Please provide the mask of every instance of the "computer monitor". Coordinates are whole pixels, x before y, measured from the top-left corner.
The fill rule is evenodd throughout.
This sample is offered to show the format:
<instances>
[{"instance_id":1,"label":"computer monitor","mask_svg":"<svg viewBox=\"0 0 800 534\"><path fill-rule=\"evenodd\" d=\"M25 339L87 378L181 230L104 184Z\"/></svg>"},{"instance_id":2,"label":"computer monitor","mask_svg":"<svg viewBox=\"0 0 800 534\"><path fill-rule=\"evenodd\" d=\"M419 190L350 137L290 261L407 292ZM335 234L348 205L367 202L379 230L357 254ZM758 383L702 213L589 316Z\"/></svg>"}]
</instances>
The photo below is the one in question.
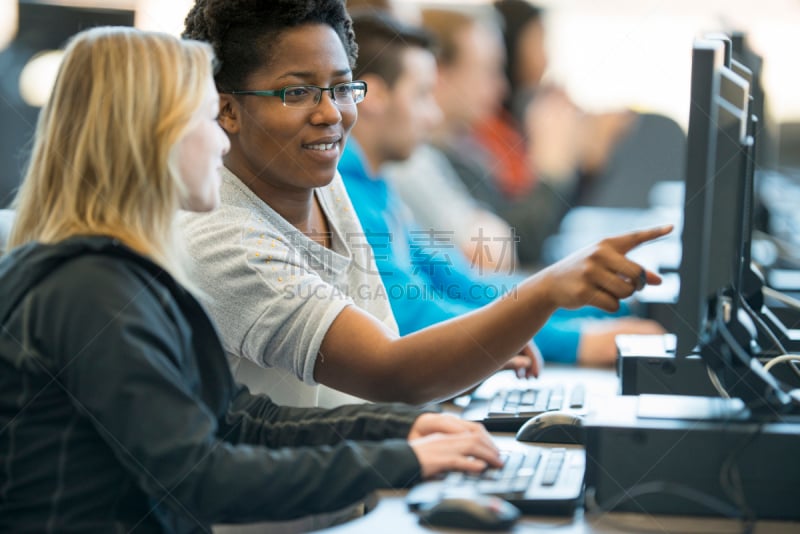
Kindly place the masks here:
<instances>
[{"instance_id":1,"label":"computer monitor","mask_svg":"<svg viewBox=\"0 0 800 534\"><path fill-rule=\"evenodd\" d=\"M742 282L742 245L745 234L742 218L746 203L745 184L748 172L748 156L753 140L748 136L749 112L749 85L747 80L732 70L733 65L725 42L714 39L696 41L693 48L692 80L682 241L682 256L680 269L681 289L674 310L677 317L672 328L677 337L676 357L681 358L696 352L698 346L701 357L714 372L721 386L733 396L741 397L754 411L782 409L791 405L791 399L753 356L751 346L754 334L746 317L740 317L740 289ZM743 65L736 65L742 74L748 75Z\"/></svg>"},{"instance_id":2,"label":"computer monitor","mask_svg":"<svg viewBox=\"0 0 800 534\"><path fill-rule=\"evenodd\" d=\"M748 83L748 89L746 99L746 118L745 123L746 137L743 143L743 152L737 159L739 178L737 182L742 195L741 226L738 236L731 236L739 240L740 258L733 285L739 294L755 307L760 307L762 300L760 296L761 286L760 281L751 270L751 257L752 233L755 220L755 194L756 140L762 108L758 104L762 102L763 92L758 81L762 65L761 58L745 49L744 36L741 32L733 32L731 36L721 33L707 34L706 39L722 41L724 48L724 65ZM735 101L737 107L741 98L741 90L727 85L720 88L730 101Z\"/></svg>"},{"instance_id":3,"label":"computer monitor","mask_svg":"<svg viewBox=\"0 0 800 534\"><path fill-rule=\"evenodd\" d=\"M769 415L790 410L794 407L794 400L784 390L784 386L764 370L753 348L757 335L750 315L741 307L744 301L742 290L744 268L744 249L751 222L746 220L747 203L752 199L746 194L753 167L748 156L752 154L753 140L748 134L754 125L749 113L750 103L748 69L730 62L745 78L724 65L717 70L718 90L712 97L713 104L709 117L713 122L710 145L714 146L709 159L714 162L706 184L706 214L702 231L705 242L706 259L700 298L705 301L705 314L701 316L700 356L716 375L721 387L730 395L742 399L754 415Z\"/></svg>"},{"instance_id":4,"label":"computer monitor","mask_svg":"<svg viewBox=\"0 0 800 534\"><path fill-rule=\"evenodd\" d=\"M750 108L750 114L758 118L758 123L755 130L758 134L757 144L758 146L753 155L754 160L758 168L775 168L777 160L776 144L771 133L774 129L767 113L766 103L767 98L762 82L762 74L765 60L751 48L746 34L740 31L731 31L732 57L735 62L739 62L746 67L753 74L750 83L750 92L752 100ZM757 202L753 205L758 208Z\"/></svg>"},{"instance_id":5,"label":"computer monitor","mask_svg":"<svg viewBox=\"0 0 800 534\"><path fill-rule=\"evenodd\" d=\"M754 302L756 292L760 292L760 286L756 287L751 278L751 258L752 237L755 214L755 176L757 139L759 124L756 99L754 95L756 79L754 72L736 59L732 59L731 69L749 84L749 96L747 104L746 137L747 141L744 150L745 163L742 170L743 205L740 236L740 254L741 260L737 276L736 287L742 297L750 303Z\"/></svg>"},{"instance_id":6,"label":"computer monitor","mask_svg":"<svg viewBox=\"0 0 800 534\"><path fill-rule=\"evenodd\" d=\"M800 351L800 336L783 322L765 303L763 292L764 282L762 275L752 264L751 248L753 230L756 224L756 212L755 173L761 136L761 124L757 115L758 103L751 84L750 97L748 108L748 143L744 168L743 186L744 206L742 213L740 252L741 259L736 287L745 307L755 322L762 334L759 338L761 357L771 357ZM733 70L749 81L755 81L755 76L748 76L751 71L733 59L732 64ZM785 374L783 379L797 385L797 375Z\"/></svg>"},{"instance_id":7,"label":"computer monitor","mask_svg":"<svg viewBox=\"0 0 800 534\"><path fill-rule=\"evenodd\" d=\"M706 312L706 300L699 295L707 295L705 241L704 232L708 189L707 184L715 163L710 156L715 151L713 127L716 122L714 96L718 92L719 80L719 70L724 66L724 44L718 41L703 40L695 42L693 47L691 81L691 103L688 128L682 239L682 255L679 269L680 289L677 303L669 308L673 313L673 319L668 327L676 336L676 356L680 358L693 353L698 342Z\"/></svg>"},{"instance_id":8,"label":"computer monitor","mask_svg":"<svg viewBox=\"0 0 800 534\"><path fill-rule=\"evenodd\" d=\"M739 294L742 253L741 246L743 234L743 215L745 208L745 184L748 148L752 141L747 135L749 88L748 82L730 69L724 66L717 70L719 93L714 95L712 114L714 124L712 131L714 150L710 155L714 165L706 183L706 213L704 230L706 243L706 293L699 296L706 301L722 294L730 295ZM738 299L733 299L736 308Z\"/></svg>"},{"instance_id":9,"label":"computer monitor","mask_svg":"<svg viewBox=\"0 0 800 534\"><path fill-rule=\"evenodd\" d=\"M748 155L752 141L748 136L749 100L749 71L730 57L730 40L721 39L715 34L712 39L696 40L693 50L690 109L685 190L679 299L673 308L675 319L669 327L677 336L676 355L681 358L694 352L708 316L708 304L718 290L737 291L742 287L742 260L745 235L749 240L749 230L742 216L749 200L746 187Z\"/></svg>"},{"instance_id":10,"label":"computer monitor","mask_svg":"<svg viewBox=\"0 0 800 534\"><path fill-rule=\"evenodd\" d=\"M759 336L760 354L765 357L800 351L800 338L796 335L765 305L762 290L764 285L762 277L752 265L751 251L753 230L756 224L756 212L755 173L760 146L759 140L763 140L762 123L759 119L763 104L763 90L760 86L758 73L762 64L760 57L754 54L736 53L743 45L743 36L735 33L731 38L733 49L733 56L730 60L730 69L749 83L749 96L747 104L747 137L744 149L744 161L740 158L737 162L740 168L743 203L739 241L740 261L735 281L733 285L747 311L755 322L763 335ZM737 55L749 63L739 62Z\"/></svg>"},{"instance_id":11,"label":"computer monitor","mask_svg":"<svg viewBox=\"0 0 800 534\"><path fill-rule=\"evenodd\" d=\"M62 48L67 39L81 30L96 26L134 26L135 15L132 7L135 2L50 2L25 0L18 2L19 9L18 28L14 40L5 48L0 47L0 71L2 78L0 82L0 181L0 208L9 207L23 178L27 160L30 154L33 135L40 109L24 98L21 82L23 72L39 53ZM37 96L47 84L47 73L49 69L35 69L40 73L30 78L36 80L35 86ZM7 17L5 2L0 1L0 19Z\"/></svg>"}]
</instances>

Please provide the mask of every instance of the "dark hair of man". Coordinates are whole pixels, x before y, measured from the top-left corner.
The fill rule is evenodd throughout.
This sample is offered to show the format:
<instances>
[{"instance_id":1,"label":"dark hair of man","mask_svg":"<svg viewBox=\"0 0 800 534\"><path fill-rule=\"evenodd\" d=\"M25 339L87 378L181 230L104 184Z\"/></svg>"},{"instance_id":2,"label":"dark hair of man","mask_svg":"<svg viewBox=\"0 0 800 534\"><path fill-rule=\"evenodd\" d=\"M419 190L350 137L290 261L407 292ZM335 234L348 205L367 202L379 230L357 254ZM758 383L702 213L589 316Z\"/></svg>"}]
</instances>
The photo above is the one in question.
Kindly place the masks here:
<instances>
[{"instance_id":1,"label":"dark hair of man","mask_svg":"<svg viewBox=\"0 0 800 534\"><path fill-rule=\"evenodd\" d=\"M354 71L354 78L360 78L367 74L373 74L382 78L390 88L402 74L402 53L410 47L416 47L431 51L433 43L430 35L424 29L404 24L387 13L371 10L354 10L352 14L353 28L359 48L359 56Z\"/></svg>"},{"instance_id":2,"label":"dark hair of man","mask_svg":"<svg viewBox=\"0 0 800 534\"><path fill-rule=\"evenodd\" d=\"M524 29L530 24L535 22L540 23L544 13L541 8L531 4L525 0L497 0L494 4L495 9L499 13L503 27L503 36L506 53L506 76L513 89L518 84L515 73L519 46L519 39Z\"/></svg>"},{"instance_id":3,"label":"dark hair of man","mask_svg":"<svg viewBox=\"0 0 800 534\"><path fill-rule=\"evenodd\" d=\"M211 43L219 63L215 78L219 91L242 90L249 76L255 71L272 62L275 44L285 31L308 24L327 24L337 33L348 56L351 68L355 63L358 53L350 18L344 6L344 0L196 0L186 19L183 37Z\"/></svg>"}]
</instances>

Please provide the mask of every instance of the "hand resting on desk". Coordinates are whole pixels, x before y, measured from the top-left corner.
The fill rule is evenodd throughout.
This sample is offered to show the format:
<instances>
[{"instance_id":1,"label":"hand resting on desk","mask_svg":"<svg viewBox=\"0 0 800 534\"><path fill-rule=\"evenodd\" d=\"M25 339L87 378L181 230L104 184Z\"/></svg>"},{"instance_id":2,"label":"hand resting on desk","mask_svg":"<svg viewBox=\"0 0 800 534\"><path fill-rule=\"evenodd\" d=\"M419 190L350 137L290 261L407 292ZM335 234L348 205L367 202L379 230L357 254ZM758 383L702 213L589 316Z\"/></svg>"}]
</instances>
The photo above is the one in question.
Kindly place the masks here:
<instances>
[{"instance_id":1,"label":"hand resting on desk","mask_svg":"<svg viewBox=\"0 0 800 534\"><path fill-rule=\"evenodd\" d=\"M513 357L505 363L501 370L513 370L518 378L529 378L533 377L538 378L541 371L544 365L544 361L541 353L534 343L530 342L524 347L517 356Z\"/></svg>"},{"instance_id":2,"label":"hand resting on desk","mask_svg":"<svg viewBox=\"0 0 800 534\"><path fill-rule=\"evenodd\" d=\"M615 338L620 334L659 335L667 332L657 321L638 318L619 318L612 320L600 320L589 322L582 328L578 351L578 363L583 366L597 367L612 366L616 363L617 356Z\"/></svg>"}]
</instances>

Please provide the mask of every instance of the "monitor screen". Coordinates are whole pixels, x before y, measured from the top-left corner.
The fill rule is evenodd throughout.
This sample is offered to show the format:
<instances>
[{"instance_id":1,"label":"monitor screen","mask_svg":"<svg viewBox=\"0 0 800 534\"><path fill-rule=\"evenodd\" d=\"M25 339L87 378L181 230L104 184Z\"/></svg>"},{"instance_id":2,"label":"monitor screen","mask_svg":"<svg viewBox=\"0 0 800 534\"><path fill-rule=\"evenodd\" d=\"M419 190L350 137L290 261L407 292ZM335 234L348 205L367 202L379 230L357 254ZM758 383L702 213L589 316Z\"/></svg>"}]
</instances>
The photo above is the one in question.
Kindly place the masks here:
<instances>
[{"instance_id":1,"label":"monitor screen","mask_svg":"<svg viewBox=\"0 0 800 534\"><path fill-rule=\"evenodd\" d=\"M705 272L699 296L706 308L701 320L700 355L714 371L721 387L730 395L742 399L753 414L764 414L768 417L793 408L794 401L784 390L783 386L766 372L754 354L753 345L756 335L751 316L739 307L743 300L742 285L744 269L749 268L749 237L751 229L752 173L753 130L755 122L750 114L750 70L731 60L718 70L718 91L713 94L711 140L714 150L709 155L713 164L705 186L706 213L702 230L705 242ZM746 256L748 264L743 263Z\"/></svg>"},{"instance_id":2,"label":"monitor screen","mask_svg":"<svg viewBox=\"0 0 800 534\"><path fill-rule=\"evenodd\" d=\"M743 65L731 61L729 50L730 40L714 39L696 40L693 49L691 96L686 169L679 298L673 309L676 317L671 327L677 338L676 355L682 357L694 352L707 317L709 301L720 291L733 292L741 286L742 252L743 242L750 232L745 233L747 202L747 179L748 149L751 142L748 136L749 72ZM729 67L734 64L739 74Z\"/></svg>"},{"instance_id":3,"label":"monitor screen","mask_svg":"<svg viewBox=\"0 0 800 534\"><path fill-rule=\"evenodd\" d=\"M684 357L694 352L706 313L706 302L699 295L706 295L706 260L704 231L709 177L713 175L714 162L711 156L715 150L713 130L716 123L716 109L714 96L719 90L719 72L724 66L724 45L721 41L701 40L695 42L693 48L691 82L691 105L689 114L682 237L682 257L679 269L680 289L678 301L671 309L674 315L673 324L668 325L677 338L676 357Z\"/></svg>"},{"instance_id":4,"label":"monitor screen","mask_svg":"<svg viewBox=\"0 0 800 534\"><path fill-rule=\"evenodd\" d=\"M714 164L712 173L706 183L706 203L707 209L704 230L707 242L706 293L700 297L707 301L720 293L733 294L738 293L740 286L741 247L743 236L743 217L745 209L745 180L747 173L747 149L751 142L747 136L749 89L747 81L725 66L718 70L719 82L719 94L714 96L715 125L712 129L715 148L712 158ZM734 298L734 305L739 300Z\"/></svg>"},{"instance_id":5,"label":"monitor screen","mask_svg":"<svg viewBox=\"0 0 800 534\"><path fill-rule=\"evenodd\" d=\"M678 302L674 308L676 319L673 330L677 336L677 358L698 352L715 375L719 388L743 400L753 413L772 413L792 407L792 400L775 379L766 373L757 358L753 357L752 342L755 334L747 315L739 309L743 251L749 230L746 212L750 199L746 193L750 186L752 143L753 120L749 113L750 98L747 68L732 61L724 41L714 39L696 41L693 48L692 78L682 241L682 257L679 271L681 287Z\"/></svg>"},{"instance_id":6,"label":"monitor screen","mask_svg":"<svg viewBox=\"0 0 800 534\"><path fill-rule=\"evenodd\" d=\"M753 288L747 287L747 279L746 275L750 268L751 258L752 234L755 216L755 185L754 181L756 154L756 137L759 125L758 120L757 104L755 96L755 75L747 66L732 58L731 69L749 84L749 96L747 104L747 138L745 144L745 154L746 162L743 172L743 209L742 213L740 251L741 261L735 287L744 298L749 298Z\"/></svg>"},{"instance_id":7,"label":"monitor screen","mask_svg":"<svg viewBox=\"0 0 800 534\"><path fill-rule=\"evenodd\" d=\"M750 83L751 104L749 111L750 115L758 118L758 123L754 132L761 132L758 136L758 149L751 155L759 168L774 168L777 160L775 141L770 133L774 129L765 108L766 95L761 81L764 62L763 58L750 47L747 37L744 33L735 31L731 33L733 65L732 69L738 73L735 66L738 62L746 67L751 74Z\"/></svg>"}]
</instances>

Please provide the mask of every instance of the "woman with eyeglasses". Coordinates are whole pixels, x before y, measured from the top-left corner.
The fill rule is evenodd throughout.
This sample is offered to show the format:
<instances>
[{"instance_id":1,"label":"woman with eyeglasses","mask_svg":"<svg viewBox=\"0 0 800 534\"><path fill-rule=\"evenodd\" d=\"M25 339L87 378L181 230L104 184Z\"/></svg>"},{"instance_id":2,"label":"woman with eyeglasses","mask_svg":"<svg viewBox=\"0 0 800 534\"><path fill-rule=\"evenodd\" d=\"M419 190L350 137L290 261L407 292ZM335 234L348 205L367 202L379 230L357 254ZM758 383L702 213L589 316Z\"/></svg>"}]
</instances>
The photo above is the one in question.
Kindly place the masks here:
<instances>
[{"instance_id":1,"label":"woman with eyeglasses","mask_svg":"<svg viewBox=\"0 0 800 534\"><path fill-rule=\"evenodd\" d=\"M231 149L224 159L221 209L208 215L188 215L181 223L213 316L218 323L237 378L260 391L267 391L288 403L327 405L343 402L341 391L365 400L419 403L446 398L471 387L519 353L557 307L574 308L587 304L612 311L643 282L659 284L659 277L626 258L624 254L637 245L669 232L664 228L611 238L531 277L498 300L474 312L400 338L386 293L408 291L402 287L383 287L373 259L383 251L370 249L336 170L343 147L357 117L358 102L374 90L351 78L358 47L342 0L319 0L299 3L287 0L274 2L197 0L186 21L185 36L210 42L221 62L215 79L221 98L219 122L231 141ZM435 294L414 294L406 298L437 298Z\"/></svg>"},{"instance_id":2,"label":"woman with eyeglasses","mask_svg":"<svg viewBox=\"0 0 800 534\"><path fill-rule=\"evenodd\" d=\"M68 45L50 102L41 111L30 166L16 200L17 216L10 240L11 250L0 261L0 484L0 532L209 532L211 524L293 518L347 507L379 488L402 487L449 470L479 471L500 464L497 450L480 425L399 405L357 405L330 410L281 407L234 384L216 329L194 296L173 227L177 210L207 211L219 204L219 170L229 142L217 123L219 103L212 78L212 51L207 44L123 28L97 28L78 35Z\"/></svg>"}]
</instances>

